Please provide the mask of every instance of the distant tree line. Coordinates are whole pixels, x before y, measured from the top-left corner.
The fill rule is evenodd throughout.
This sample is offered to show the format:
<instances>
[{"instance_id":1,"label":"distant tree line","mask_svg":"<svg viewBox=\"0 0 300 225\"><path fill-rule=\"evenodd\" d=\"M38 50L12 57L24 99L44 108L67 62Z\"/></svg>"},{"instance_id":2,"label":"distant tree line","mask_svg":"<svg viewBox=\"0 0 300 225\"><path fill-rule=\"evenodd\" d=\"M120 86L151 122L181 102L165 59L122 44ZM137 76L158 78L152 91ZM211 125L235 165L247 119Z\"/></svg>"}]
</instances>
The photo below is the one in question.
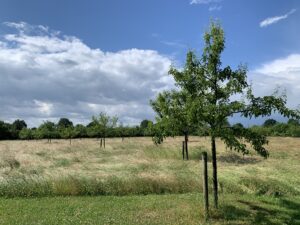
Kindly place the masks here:
<instances>
[{"instance_id":1,"label":"distant tree line","mask_svg":"<svg viewBox=\"0 0 300 225\"><path fill-rule=\"evenodd\" d=\"M93 116L91 122L86 125L80 124L74 125L72 121L67 118L60 118L57 123L50 121L45 121L37 127L28 128L26 122L23 120L17 119L12 123L8 123L0 120L0 140L18 140L16 139L26 140L47 139L50 144L52 139L69 139L71 144L72 139L79 138L98 138L100 142L100 146L105 146L105 137L118 137L123 139L127 137L134 137L153 136L153 132L155 132L155 127L152 121L145 119L141 121L140 125L134 126L123 126L123 124L118 122L118 117L114 116L110 116L104 113L100 113L99 115ZM176 135L182 135L180 132Z\"/></svg>"},{"instance_id":2,"label":"distant tree line","mask_svg":"<svg viewBox=\"0 0 300 225\"><path fill-rule=\"evenodd\" d=\"M251 129L263 135L268 136L281 136L286 137L284 136L293 137L300 137L300 124L298 120L292 119L290 119L286 122L288 123L282 123L277 121L273 119L267 119L262 126L252 126Z\"/></svg>"},{"instance_id":3,"label":"distant tree line","mask_svg":"<svg viewBox=\"0 0 300 225\"><path fill-rule=\"evenodd\" d=\"M151 136L149 127L152 122L148 120L143 120L139 126L123 126L122 123L117 123L117 117L111 117L101 112L98 116L94 116L89 124L85 125L80 124L74 125L70 119L66 118L62 118L56 123L49 121L44 121L39 127L28 128L26 122L23 120L18 119L11 123L7 123L0 120L0 140L15 140L20 139L24 140L41 139L47 139L50 143L52 139L69 139L70 141L75 138L98 138L105 139L105 137L119 137L121 138L130 137Z\"/></svg>"},{"instance_id":4,"label":"distant tree line","mask_svg":"<svg viewBox=\"0 0 300 225\"><path fill-rule=\"evenodd\" d=\"M145 119L141 121L140 125L136 126L123 126L122 123L117 123L118 117L111 117L101 112L98 116L94 116L89 124L85 125L80 124L74 125L70 119L66 118L62 118L56 123L49 121L45 121L38 127L28 128L26 122L18 119L11 123L7 123L3 121L0 121L0 140L15 140L19 139L23 140L46 139L51 143L51 139L69 139L70 141L75 138L97 138L102 139L102 143L104 146L106 137L117 137L121 138L132 137L145 137L143 136L155 137L155 134L159 132L159 124L153 124L152 121ZM263 135L270 136L279 136L300 137L300 124L298 120L293 119L289 119L287 123L282 123L272 119L268 119L261 125L255 125L250 128L254 131L258 132ZM200 129L193 128L189 132L190 135L201 136L208 136L208 130L204 127ZM186 130L170 129L170 136L183 136L186 134ZM232 127L244 127L240 122L236 124L232 125ZM227 126L231 126L229 122Z\"/></svg>"}]
</instances>

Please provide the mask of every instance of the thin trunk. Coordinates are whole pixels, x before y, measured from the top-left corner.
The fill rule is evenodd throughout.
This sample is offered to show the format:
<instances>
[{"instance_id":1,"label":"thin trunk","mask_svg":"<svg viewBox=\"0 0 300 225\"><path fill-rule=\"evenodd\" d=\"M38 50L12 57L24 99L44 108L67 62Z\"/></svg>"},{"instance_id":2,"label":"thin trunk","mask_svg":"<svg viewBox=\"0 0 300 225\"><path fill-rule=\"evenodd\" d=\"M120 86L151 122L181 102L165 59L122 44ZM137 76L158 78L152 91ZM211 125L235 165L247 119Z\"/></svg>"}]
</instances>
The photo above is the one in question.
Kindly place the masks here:
<instances>
[{"instance_id":1,"label":"thin trunk","mask_svg":"<svg viewBox=\"0 0 300 225\"><path fill-rule=\"evenodd\" d=\"M102 138L100 138L100 148L102 148Z\"/></svg>"},{"instance_id":2,"label":"thin trunk","mask_svg":"<svg viewBox=\"0 0 300 225\"><path fill-rule=\"evenodd\" d=\"M71 146L71 141L72 139L70 137L69 142Z\"/></svg>"},{"instance_id":3,"label":"thin trunk","mask_svg":"<svg viewBox=\"0 0 300 225\"><path fill-rule=\"evenodd\" d=\"M217 208L218 208L218 189L217 172L217 166L216 151L216 147L215 138L213 135L211 138L212 157L213 174L213 184L214 200L214 207Z\"/></svg>"},{"instance_id":4,"label":"thin trunk","mask_svg":"<svg viewBox=\"0 0 300 225\"><path fill-rule=\"evenodd\" d=\"M188 149L188 134L186 131L185 136L185 147L186 155L186 159L189 160Z\"/></svg>"},{"instance_id":5,"label":"thin trunk","mask_svg":"<svg viewBox=\"0 0 300 225\"><path fill-rule=\"evenodd\" d=\"M105 137L104 135L103 142L103 146L105 149Z\"/></svg>"},{"instance_id":6,"label":"thin trunk","mask_svg":"<svg viewBox=\"0 0 300 225\"><path fill-rule=\"evenodd\" d=\"M182 151L183 161L185 158L185 152L184 154L185 148L185 141L182 141Z\"/></svg>"}]
</instances>

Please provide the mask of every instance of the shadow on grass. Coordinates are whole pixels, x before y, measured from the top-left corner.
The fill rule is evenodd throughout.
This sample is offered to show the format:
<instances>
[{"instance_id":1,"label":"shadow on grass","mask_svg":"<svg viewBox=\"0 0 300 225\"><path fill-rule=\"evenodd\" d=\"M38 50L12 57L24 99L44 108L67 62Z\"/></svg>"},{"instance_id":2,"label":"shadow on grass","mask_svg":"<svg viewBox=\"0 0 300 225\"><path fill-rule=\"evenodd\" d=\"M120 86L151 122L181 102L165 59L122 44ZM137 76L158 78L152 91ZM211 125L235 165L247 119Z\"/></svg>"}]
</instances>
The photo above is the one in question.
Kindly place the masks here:
<instances>
[{"instance_id":1,"label":"shadow on grass","mask_svg":"<svg viewBox=\"0 0 300 225\"><path fill-rule=\"evenodd\" d=\"M253 157L249 156L245 156L245 157L241 155L233 153L226 153L228 154L223 154L219 156L218 157L218 161L221 162L226 163L243 165L244 164L255 164L260 162L263 160ZM198 160L202 159L202 152L206 151L207 152L208 162L211 162L212 159L210 151L205 149L203 146L199 146L201 147L194 148L190 148L189 153L189 159L192 160Z\"/></svg>"},{"instance_id":2,"label":"shadow on grass","mask_svg":"<svg viewBox=\"0 0 300 225\"><path fill-rule=\"evenodd\" d=\"M283 224L296 225L300 225L300 203L293 201L285 199L280 199L277 203L270 201L266 201L262 200L257 202L248 201L244 200L238 200L236 205L223 205L221 208L221 213L223 218L233 224L237 224L242 223L243 220L247 224L253 224L264 225L262 224L271 225L279 225Z\"/></svg>"},{"instance_id":3,"label":"shadow on grass","mask_svg":"<svg viewBox=\"0 0 300 225\"><path fill-rule=\"evenodd\" d=\"M230 154L222 155L218 157L218 160L221 162L229 163L240 164L254 164L259 162L262 160L252 157L244 157L236 154L232 154L232 153Z\"/></svg>"},{"instance_id":4,"label":"shadow on grass","mask_svg":"<svg viewBox=\"0 0 300 225\"><path fill-rule=\"evenodd\" d=\"M281 199L281 204L282 204L284 208L288 209L291 212L289 213L290 219L290 224L300 224L300 203L299 203L292 201L283 199L282 201Z\"/></svg>"}]
</instances>

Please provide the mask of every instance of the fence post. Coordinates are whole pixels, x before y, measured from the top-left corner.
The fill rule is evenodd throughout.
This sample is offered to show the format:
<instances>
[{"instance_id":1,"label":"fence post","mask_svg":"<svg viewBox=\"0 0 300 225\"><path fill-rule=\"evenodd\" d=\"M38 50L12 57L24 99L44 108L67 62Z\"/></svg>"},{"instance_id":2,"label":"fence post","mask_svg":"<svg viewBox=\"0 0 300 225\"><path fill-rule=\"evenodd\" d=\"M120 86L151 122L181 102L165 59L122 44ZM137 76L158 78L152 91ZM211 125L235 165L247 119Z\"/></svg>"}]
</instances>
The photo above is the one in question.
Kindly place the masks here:
<instances>
[{"instance_id":1,"label":"fence post","mask_svg":"<svg viewBox=\"0 0 300 225\"><path fill-rule=\"evenodd\" d=\"M206 220L208 218L209 208L208 190L208 180L207 163L207 152L202 152L203 169L203 192L204 200L205 212L205 216Z\"/></svg>"}]
</instances>

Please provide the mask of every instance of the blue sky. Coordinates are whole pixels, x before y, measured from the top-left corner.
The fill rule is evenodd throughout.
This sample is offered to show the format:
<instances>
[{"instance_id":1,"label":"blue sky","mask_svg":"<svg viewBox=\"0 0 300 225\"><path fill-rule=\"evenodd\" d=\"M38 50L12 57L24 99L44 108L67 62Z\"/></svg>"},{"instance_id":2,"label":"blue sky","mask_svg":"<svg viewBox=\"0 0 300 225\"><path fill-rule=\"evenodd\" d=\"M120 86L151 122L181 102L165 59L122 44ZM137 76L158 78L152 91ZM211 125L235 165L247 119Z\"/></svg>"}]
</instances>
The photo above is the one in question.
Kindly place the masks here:
<instances>
[{"instance_id":1,"label":"blue sky","mask_svg":"<svg viewBox=\"0 0 300 225\"><path fill-rule=\"evenodd\" d=\"M288 89L289 105L296 107L299 87L294 83L299 80L300 28L300 0L253 0L249 1L231 0L128 0L90 1L76 0L51 0L46 1L34 0L2 0L0 4L0 31L2 47L0 53L4 59L9 51L10 61L2 62L0 69L2 80L7 81L2 90L14 89L15 93L10 95L2 93L0 100L6 108L0 115L0 119L10 121L16 118L25 118L32 126L48 118L55 120L65 115L78 122L86 123L94 112L101 111L118 114L124 123L133 124L144 118L153 118L154 114L147 105L149 100L159 90L172 87L170 78L165 77L169 63L182 65L188 48L200 53L203 46L202 36L211 19L219 19L226 32L226 49L223 55L223 64L235 67L241 63L247 63L249 70L249 79L260 84L253 87L261 94L265 94L279 84ZM92 74L96 67L90 65L88 72L82 64L77 76L78 82L68 84L60 84L61 92L67 100L62 101L50 91L58 88L54 85L60 82L59 77L70 79L71 74L67 72L60 74L38 64L34 68L40 66L38 71L29 66L32 59L49 53L48 61L53 51L40 51L53 45L53 39L65 46L79 43L85 54L91 54L95 64L100 61L120 70L111 75L101 69ZM97 76L99 80L99 90L105 84L106 88L116 86L121 75L135 83L141 82L142 94L137 89L123 83L124 87L123 93L100 93L98 100L91 98L87 99L75 98L72 90L76 89L77 94L85 88L77 86L85 83L81 80ZM18 77L17 71L22 65L29 75L23 75L31 89L20 86L20 82L12 82L12 76ZM139 62L133 63L125 61L129 57L142 58L150 54L143 68L139 68ZM54 68L62 68L62 64L57 64L57 58L61 59L70 49L59 49ZM53 76L44 75L44 83L38 82L34 73L40 74L42 69ZM39 37L38 52L31 49L38 47L21 40L30 40ZM82 107L85 103L91 110L75 110L72 106ZM144 76L146 65L153 69ZM74 61L78 64L84 60L77 57ZM129 102L134 109L134 114L127 106ZM94 87L97 91L97 83L86 83ZM38 89L42 84L48 91ZM19 68L11 68L15 61ZM143 96L145 100L138 99L135 95ZM142 85L152 86L148 91ZM21 65L19 60L28 57ZM271 82L268 88L264 82ZM150 83L153 79L160 82ZM94 94L85 92L80 95ZM72 53L68 59L72 61ZM101 81L101 77L109 81ZM10 98L12 103L5 101ZM27 104L32 104L29 110ZM36 86L29 85L36 82ZM64 110L57 110L63 106ZM23 23L22 27L16 25ZM70 37L75 38L70 42ZM291 79L285 79L287 75ZM77 52L78 56L83 54Z\"/></svg>"}]
</instances>

